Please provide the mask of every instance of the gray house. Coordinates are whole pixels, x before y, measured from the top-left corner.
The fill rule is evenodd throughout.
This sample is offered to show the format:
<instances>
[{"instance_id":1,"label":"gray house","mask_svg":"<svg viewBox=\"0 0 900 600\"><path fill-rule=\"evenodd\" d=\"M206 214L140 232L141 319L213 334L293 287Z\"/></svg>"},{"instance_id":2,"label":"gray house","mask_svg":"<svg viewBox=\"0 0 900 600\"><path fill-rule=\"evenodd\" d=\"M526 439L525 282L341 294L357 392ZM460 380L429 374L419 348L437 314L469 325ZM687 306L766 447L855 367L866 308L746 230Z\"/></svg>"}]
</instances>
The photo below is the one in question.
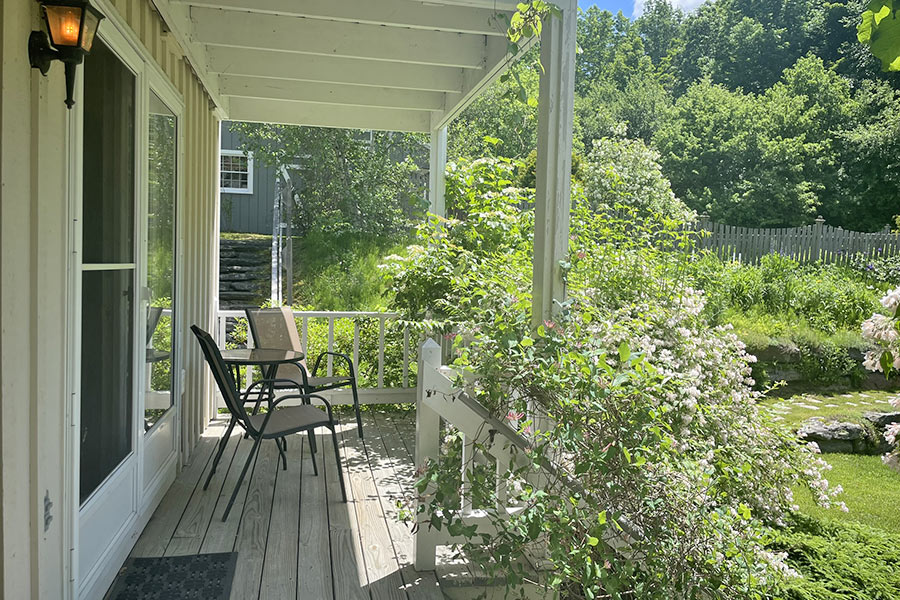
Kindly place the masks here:
<instances>
[{"instance_id":1,"label":"gray house","mask_svg":"<svg viewBox=\"0 0 900 600\"><path fill-rule=\"evenodd\" d=\"M262 166L255 162L252 155L248 156L240 149L240 136L231 130L231 121L222 121L221 126L220 184L221 205L220 212L221 232L230 232L266 234L271 235L273 230L273 210L276 194L276 170L271 167Z\"/></svg>"}]
</instances>

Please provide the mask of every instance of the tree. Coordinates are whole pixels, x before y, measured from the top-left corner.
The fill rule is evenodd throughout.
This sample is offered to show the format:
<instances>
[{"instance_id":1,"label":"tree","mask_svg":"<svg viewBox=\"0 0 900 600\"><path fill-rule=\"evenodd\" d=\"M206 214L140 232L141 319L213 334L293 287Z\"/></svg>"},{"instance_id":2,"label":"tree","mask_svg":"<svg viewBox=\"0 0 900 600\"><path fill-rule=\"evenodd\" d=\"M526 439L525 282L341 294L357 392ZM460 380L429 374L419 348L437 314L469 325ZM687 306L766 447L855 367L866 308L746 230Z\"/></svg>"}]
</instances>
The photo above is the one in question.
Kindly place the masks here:
<instances>
[{"instance_id":1,"label":"tree","mask_svg":"<svg viewBox=\"0 0 900 600\"><path fill-rule=\"evenodd\" d=\"M422 177L416 177L418 163L423 162L428 148L421 136L391 132L366 132L354 130L234 122L231 129L240 133L243 148L264 164L276 167L300 164L300 178L295 184L298 200L294 216L294 229L300 236L312 231L388 236L409 230L411 222L422 218L426 207Z\"/></svg>"}]
</instances>

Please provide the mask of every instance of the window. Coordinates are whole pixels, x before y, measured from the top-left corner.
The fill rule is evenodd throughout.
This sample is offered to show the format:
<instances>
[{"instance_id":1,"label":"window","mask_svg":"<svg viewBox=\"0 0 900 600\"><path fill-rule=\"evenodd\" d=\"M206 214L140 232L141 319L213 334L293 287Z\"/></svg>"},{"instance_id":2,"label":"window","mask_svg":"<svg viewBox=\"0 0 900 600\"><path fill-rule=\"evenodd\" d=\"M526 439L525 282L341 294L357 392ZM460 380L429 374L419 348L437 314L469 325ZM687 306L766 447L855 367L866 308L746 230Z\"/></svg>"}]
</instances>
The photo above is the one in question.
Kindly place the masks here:
<instances>
[{"instance_id":1,"label":"window","mask_svg":"<svg viewBox=\"0 0 900 600\"><path fill-rule=\"evenodd\" d=\"M253 194L253 160L252 155L245 155L242 151L222 149L220 153L220 192L227 193Z\"/></svg>"}]
</instances>

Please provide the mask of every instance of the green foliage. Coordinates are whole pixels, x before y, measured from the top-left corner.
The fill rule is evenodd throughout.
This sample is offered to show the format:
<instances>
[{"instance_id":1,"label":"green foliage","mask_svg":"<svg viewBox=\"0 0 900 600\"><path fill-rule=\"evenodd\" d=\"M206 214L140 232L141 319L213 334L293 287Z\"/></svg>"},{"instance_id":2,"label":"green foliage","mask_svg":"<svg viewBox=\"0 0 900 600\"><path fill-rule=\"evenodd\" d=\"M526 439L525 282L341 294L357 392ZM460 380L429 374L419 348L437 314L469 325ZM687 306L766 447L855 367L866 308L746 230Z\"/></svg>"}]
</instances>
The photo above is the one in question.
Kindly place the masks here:
<instances>
[{"instance_id":1,"label":"green foliage","mask_svg":"<svg viewBox=\"0 0 900 600\"><path fill-rule=\"evenodd\" d=\"M662 173L658 161L660 156L639 140L605 137L593 142L593 147L584 165L584 193L593 210L608 212L618 205L628 206L642 213L653 213L684 221L692 220L696 214L676 198L668 181Z\"/></svg>"},{"instance_id":2,"label":"green foliage","mask_svg":"<svg viewBox=\"0 0 900 600\"><path fill-rule=\"evenodd\" d=\"M230 127L240 135L242 147L263 164L280 168L299 164L299 174L292 176L295 190L293 220L294 232L299 235L317 231L338 234L360 234L387 236L408 231L411 223L420 220L427 206L423 192L423 180L418 174L417 162L422 162L428 148L421 136L391 132L366 132L351 130L235 122Z\"/></svg>"},{"instance_id":3,"label":"green foliage","mask_svg":"<svg viewBox=\"0 0 900 600\"><path fill-rule=\"evenodd\" d=\"M857 255L852 257L849 265L853 269L862 274L868 279L881 284L886 284L894 287L900 285L900 255L888 256L873 258L862 255Z\"/></svg>"},{"instance_id":4,"label":"green foliage","mask_svg":"<svg viewBox=\"0 0 900 600\"><path fill-rule=\"evenodd\" d=\"M640 139L660 154L663 173L671 180L674 193L692 209L729 224L753 226L791 226L808 223L821 214L831 224L855 230L876 231L900 213L900 171L892 167L900 151L900 100L897 75L881 73L869 50L855 38L864 0L817 2L810 0L719 1L705 3L687 15L665 0L651 0L635 21L592 6L579 14L575 112L576 153L590 152L594 140L618 135L624 123L629 137ZM534 48L506 78L490 87L450 129L450 157L527 157L536 145L537 52Z\"/></svg>"},{"instance_id":5,"label":"green foliage","mask_svg":"<svg viewBox=\"0 0 900 600\"><path fill-rule=\"evenodd\" d=\"M871 0L862 16L858 29L858 38L860 42L869 46L872 52L881 62L883 71L900 71L900 26L897 22L893 0Z\"/></svg>"},{"instance_id":6,"label":"green foliage","mask_svg":"<svg viewBox=\"0 0 900 600\"><path fill-rule=\"evenodd\" d=\"M787 553L787 564L802 577L785 577L780 583L777 597L793 600L849 600L900 598L900 536L860 525L800 517L795 517L790 527L776 536L773 548Z\"/></svg>"},{"instance_id":7,"label":"green foliage","mask_svg":"<svg viewBox=\"0 0 900 600\"><path fill-rule=\"evenodd\" d=\"M527 97L536 99L538 90L537 49L527 51L509 71L510 77L503 81L499 81L480 94L464 112L449 125L448 156L452 161L462 157L501 156L515 158L524 158L537 146L537 102L517 101L521 89Z\"/></svg>"},{"instance_id":8,"label":"green foliage","mask_svg":"<svg viewBox=\"0 0 900 600\"><path fill-rule=\"evenodd\" d=\"M295 239L293 250L294 266L294 297L299 305L313 306L318 310L356 311L363 310L382 310L386 308L388 284L378 266L383 256L399 250L409 239L409 235L398 234L389 237L351 234L331 234L319 232L311 232L302 238Z\"/></svg>"},{"instance_id":9,"label":"green foliage","mask_svg":"<svg viewBox=\"0 0 900 600\"><path fill-rule=\"evenodd\" d=\"M785 314L796 320L800 319L819 331L832 333L842 328L856 328L876 307L881 290L873 289L864 278L860 277L852 270L834 265L802 265L791 259L774 254L763 257L758 266L741 265L737 263L722 264L719 271L719 261L711 256L704 259L704 264L697 267L698 285L707 291L708 308L713 311L734 307L745 311L760 310L764 314L774 315Z\"/></svg>"},{"instance_id":10,"label":"green foliage","mask_svg":"<svg viewBox=\"0 0 900 600\"><path fill-rule=\"evenodd\" d=\"M674 597L759 598L772 587L779 561L764 552L771 524L787 513L791 485L812 480L821 492L820 466L788 433L767 425L749 385L749 359L737 338L725 329L711 327L702 316L703 301L686 282L693 234L683 232L679 221L616 207L616 214L593 212L584 198L576 195L566 273L571 299L536 329L530 314L533 213L528 192L510 187L517 166L513 161L484 160L456 165L448 173L448 202L453 216L420 227L418 244L389 262L398 306L410 320L430 315L429 327L447 326L458 332L456 367L464 373L468 392L527 439L529 447L520 451L529 467L509 469L508 494L522 510L509 521L496 511L496 481L491 471L464 464L475 505L495 520L497 534L479 535L458 516L462 475L452 434L439 461L426 465L417 487L422 503L418 523L465 537L467 555L514 587L526 577L519 560L535 542L547 546L554 568L543 581L567 598L670 598ZM549 459L556 456L558 469L543 486L533 487L524 476ZM606 542L626 539L631 552L617 552ZM831 497L823 492L818 499L827 504Z\"/></svg>"}]
</instances>

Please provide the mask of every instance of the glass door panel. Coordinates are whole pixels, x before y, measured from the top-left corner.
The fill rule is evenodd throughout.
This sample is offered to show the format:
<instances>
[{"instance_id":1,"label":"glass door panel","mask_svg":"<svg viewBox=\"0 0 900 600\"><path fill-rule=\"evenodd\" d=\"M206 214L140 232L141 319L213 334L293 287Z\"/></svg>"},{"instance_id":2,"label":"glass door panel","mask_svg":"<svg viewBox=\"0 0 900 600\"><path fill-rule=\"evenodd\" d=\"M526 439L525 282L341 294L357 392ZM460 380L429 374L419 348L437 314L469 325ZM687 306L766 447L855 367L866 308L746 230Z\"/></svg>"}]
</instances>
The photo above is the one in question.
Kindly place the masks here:
<instances>
[{"instance_id":1,"label":"glass door panel","mask_svg":"<svg viewBox=\"0 0 900 600\"><path fill-rule=\"evenodd\" d=\"M144 428L147 432L173 404L173 344L175 260L176 152L176 116L151 89L149 106L148 203L147 226L147 285L150 297L147 318L147 378L145 390Z\"/></svg>"},{"instance_id":2,"label":"glass door panel","mask_svg":"<svg viewBox=\"0 0 900 600\"><path fill-rule=\"evenodd\" d=\"M84 61L83 129L82 252L82 326L80 446L80 497L82 504L133 450L133 435L135 319L135 141L136 77L99 38Z\"/></svg>"}]
</instances>

